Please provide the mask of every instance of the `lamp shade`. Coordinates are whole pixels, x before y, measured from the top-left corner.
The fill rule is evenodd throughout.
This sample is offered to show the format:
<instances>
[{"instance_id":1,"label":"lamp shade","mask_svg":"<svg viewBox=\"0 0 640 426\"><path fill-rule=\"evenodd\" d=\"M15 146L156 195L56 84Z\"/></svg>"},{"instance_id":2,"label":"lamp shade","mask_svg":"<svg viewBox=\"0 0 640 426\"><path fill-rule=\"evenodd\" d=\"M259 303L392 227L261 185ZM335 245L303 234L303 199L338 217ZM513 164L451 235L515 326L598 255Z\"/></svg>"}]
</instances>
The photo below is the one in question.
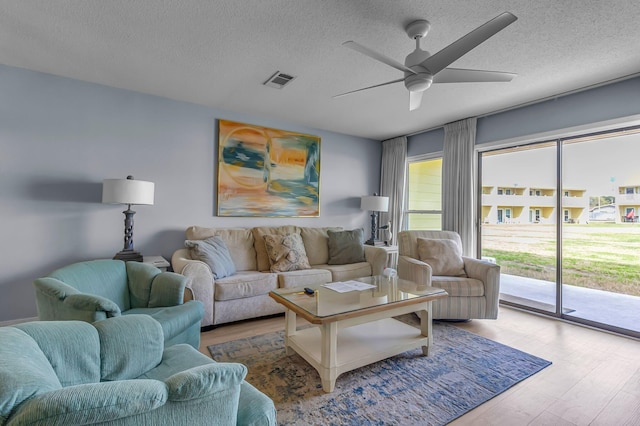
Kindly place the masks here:
<instances>
[{"instance_id":1,"label":"lamp shade","mask_svg":"<svg viewBox=\"0 0 640 426\"><path fill-rule=\"evenodd\" d=\"M131 176L126 179L105 179L103 182L102 203L112 204L154 205L154 183L146 181L134 180Z\"/></svg>"},{"instance_id":2,"label":"lamp shade","mask_svg":"<svg viewBox=\"0 0 640 426\"><path fill-rule=\"evenodd\" d=\"M375 196L363 196L361 199L361 209L363 210L372 211L387 212L389 203L389 197L383 196L379 196L373 195Z\"/></svg>"}]
</instances>

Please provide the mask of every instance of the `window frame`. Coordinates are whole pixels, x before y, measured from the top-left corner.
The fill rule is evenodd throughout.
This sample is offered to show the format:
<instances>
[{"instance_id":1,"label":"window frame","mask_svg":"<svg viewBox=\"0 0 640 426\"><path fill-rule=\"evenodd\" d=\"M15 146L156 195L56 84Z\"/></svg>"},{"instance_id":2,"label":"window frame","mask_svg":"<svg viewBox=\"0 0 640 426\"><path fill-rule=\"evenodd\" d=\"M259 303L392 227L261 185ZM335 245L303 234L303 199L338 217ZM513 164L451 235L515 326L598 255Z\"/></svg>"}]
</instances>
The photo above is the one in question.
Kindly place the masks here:
<instances>
[{"instance_id":1,"label":"window frame","mask_svg":"<svg viewBox=\"0 0 640 426\"><path fill-rule=\"evenodd\" d=\"M404 193L406 194L403 207L403 230L408 230L409 220L409 214L439 214L442 219L442 202L440 210L409 210L409 197L410 199L409 190L409 173L410 169L409 165L412 163L416 163L437 160L443 160L443 151L409 157L407 158L406 167L406 173ZM440 186L440 194L442 198L442 184ZM442 228L442 221L440 224L440 231ZM442 176L440 181L442 182Z\"/></svg>"}]
</instances>

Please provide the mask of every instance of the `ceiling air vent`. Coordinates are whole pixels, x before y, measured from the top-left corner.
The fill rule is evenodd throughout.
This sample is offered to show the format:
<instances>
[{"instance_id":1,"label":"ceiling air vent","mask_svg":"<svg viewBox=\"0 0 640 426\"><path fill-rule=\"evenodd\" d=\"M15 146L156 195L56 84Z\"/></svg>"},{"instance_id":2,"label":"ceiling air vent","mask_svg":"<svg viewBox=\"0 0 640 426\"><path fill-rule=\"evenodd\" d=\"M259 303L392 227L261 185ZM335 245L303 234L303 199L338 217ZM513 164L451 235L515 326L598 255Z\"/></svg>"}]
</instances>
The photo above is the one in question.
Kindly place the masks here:
<instances>
[{"instance_id":1,"label":"ceiling air vent","mask_svg":"<svg viewBox=\"0 0 640 426\"><path fill-rule=\"evenodd\" d=\"M278 88L276 89L281 89L295 78L294 76L278 71L272 75L268 80L264 82L264 85L271 87Z\"/></svg>"}]
</instances>

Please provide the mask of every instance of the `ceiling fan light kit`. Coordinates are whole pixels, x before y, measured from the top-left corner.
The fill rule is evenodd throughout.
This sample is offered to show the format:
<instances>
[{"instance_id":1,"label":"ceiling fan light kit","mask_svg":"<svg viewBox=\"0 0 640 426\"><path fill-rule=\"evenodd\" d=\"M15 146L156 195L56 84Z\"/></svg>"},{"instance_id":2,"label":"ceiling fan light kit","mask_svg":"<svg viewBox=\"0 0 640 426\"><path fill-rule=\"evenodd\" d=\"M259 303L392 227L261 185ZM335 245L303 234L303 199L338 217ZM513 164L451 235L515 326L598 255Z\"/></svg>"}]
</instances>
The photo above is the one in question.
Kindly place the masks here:
<instances>
[{"instance_id":1,"label":"ceiling fan light kit","mask_svg":"<svg viewBox=\"0 0 640 426\"><path fill-rule=\"evenodd\" d=\"M518 19L510 12L505 12L484 24L432 55L427 51L421 49L420 42L427 34L431 26L428 20L416 20L407 25L405 29L408 36L416 41L415 51L406 56L404 65L369 48L353 41L346 41L343 45L405 73L404 78L340 94L333 97L339 97L369 89L402 82L410 93L410 101L409 110L415 110L420 106L423 93L434 83L493 82L507 82L512 80L516 75L512 73L493 71L447 68L451 64L482 43Z\"/></svg>"}]
</instances>

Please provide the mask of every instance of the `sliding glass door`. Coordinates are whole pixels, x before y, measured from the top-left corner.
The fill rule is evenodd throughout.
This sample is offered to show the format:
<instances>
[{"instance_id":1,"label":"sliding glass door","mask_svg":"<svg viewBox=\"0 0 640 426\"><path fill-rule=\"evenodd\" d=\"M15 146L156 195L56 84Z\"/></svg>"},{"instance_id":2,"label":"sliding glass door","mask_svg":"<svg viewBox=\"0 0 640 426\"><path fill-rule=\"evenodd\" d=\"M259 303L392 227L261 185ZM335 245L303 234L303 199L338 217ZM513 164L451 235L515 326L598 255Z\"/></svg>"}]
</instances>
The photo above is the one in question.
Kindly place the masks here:
<instances>
[{"instance_id":1,"label":"sliding glass door","mask_svg":"<svg viewBox=\"0 0 640 426\"><path fill-rule=\"evenodd\" d=\"M481 161L482 200L481 221L481 257L501 265L501 298L505 301L548 313L556 313L556 221L557 199L555 195L557 154L556 143L550 142L483 153Z\"/></svg>"},{"instance_id":2,"label":"sliding glass door","mask_svg":"<svg viewBox=\"0 0 640 426\"><path fill-rule=\"evenodd\" d=\"M479 156L481 190L480 223L480 252L483 257L501 265L501 302L634 336L640 337L640 188L640 127L613 131L483 152Z\"/></svg>"},{"instance_id":3,"label":"sliding glass door","mask_svg":"<svg viewBox=\"0 0 640 426\"><path fill-rule=\"evenodd\" d=\"M616 132L571 139L562 141L563 169L563 209L566 213L562 228L562 287L563 303L568 309L568 315L587 323L605 324L614 328L640 331L640 224L637 219L640 208L640 168L637 163L640 153L640 133ZM579 202L582 198L589 202Z\"/></svg>"}]
</instances>

